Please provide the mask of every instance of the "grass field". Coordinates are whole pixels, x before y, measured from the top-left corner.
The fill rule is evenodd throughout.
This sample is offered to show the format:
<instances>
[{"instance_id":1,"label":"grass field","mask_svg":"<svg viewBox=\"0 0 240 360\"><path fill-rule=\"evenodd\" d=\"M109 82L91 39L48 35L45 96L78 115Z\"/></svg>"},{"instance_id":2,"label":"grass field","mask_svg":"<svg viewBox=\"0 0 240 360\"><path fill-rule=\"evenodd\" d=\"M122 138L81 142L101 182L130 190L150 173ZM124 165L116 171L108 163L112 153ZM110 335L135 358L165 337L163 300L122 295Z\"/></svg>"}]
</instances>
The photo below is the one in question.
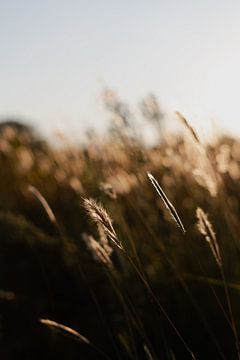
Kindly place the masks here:
<instances>
[{"instance_id":1,"label":"grass field","mask_svg":"<svg viewBox=\"0 0 240 360\"><path fill-rule=\"evenodd\" d=\"M178 113L179 123L184 131L182 135L162 136L156 146L145 146L127 108L121 102L107 94L105 102L114 120L107 135L101 138L90 133L87 145L78 146L65 141L61 147L56 147L38 138L31 129L13 122L0 125L0 267L0 351L1 359L174 359L239 359L240 286L240 142L236 139L222 136L209 145L203 144L190 124ZM162 115L152 96L142 104L143 116L160 134Z\"/></svg>"}]
</instances>

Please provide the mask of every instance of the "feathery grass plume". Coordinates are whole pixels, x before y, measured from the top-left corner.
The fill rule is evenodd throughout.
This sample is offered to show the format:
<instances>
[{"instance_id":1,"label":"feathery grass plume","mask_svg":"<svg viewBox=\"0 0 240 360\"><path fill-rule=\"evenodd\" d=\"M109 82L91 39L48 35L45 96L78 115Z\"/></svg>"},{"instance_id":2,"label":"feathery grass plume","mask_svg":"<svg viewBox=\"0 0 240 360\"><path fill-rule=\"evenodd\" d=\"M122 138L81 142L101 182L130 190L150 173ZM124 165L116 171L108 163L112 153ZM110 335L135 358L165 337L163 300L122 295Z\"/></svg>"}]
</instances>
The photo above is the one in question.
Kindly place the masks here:
<instances>
[{"instance_id":1,"label":"feathery grass plume","mask_svg":"<svg viewBox=\"0 0 240 360\"><path fill-rule=\"evenodd\" d=\"M192 163L194 167L193 172L194 176L196 180L200 185L206 187L212 197L216 197L218 190L218 179L215 173L214 169L207 153L206 149L200 141L199 137L194 129L187 120L181 113L177 111L176 114L187 130L194 142L195 149L189 149L189 157L190 163ZM185 142L186 147L188 142Z\"/></svg>"},{"instance_id":2,"label":"feathery grass plume","mask_svg":"<svg viewBox=\"0 0 240 360\"><path fill-rule=\"evenodd\" d=\"M111 256L113 250L110 244L109 243L108 239L104 230L100 224L97 225L97 226L99 238L99 242L100 244L103 248L109 257L110 256Z\"/></svg>"},{"instance_id":3,"label":"feathery grass plume","mask_svg":"<svg viewBox=\"0 0 240 360\"><path fill-rule=\"evenodd\" d=\"M67 335L72 337L76 340L82 342L83 342L89 345L90 343L90 341L85 337L76 331L71 328L48 319L40 319L39 321L43 324L55 330L56 331L58 331L64 335Z\"/></svg>"},{"instance_id":4,"label":"feathery grass plume","mask_svg":"<svg viewBox=\"0 0 240 360\"><path fill-rule=\"evenodd\" d=\"M123 249L123 247L121 243L118 239L115 231L113 227L111 218L101 204L98 204L95 200L91 199L84 199L83 197L83 205L87 213L91 219L96 225L101 227L102 231L105 233L106 237L112 241L118 248Z\"/></svg>"},{"instance_id":5,"label":"feathery grass plume","mask_svg":"<svg viewBox=\"0 0 240 360\"><path fill-rule=\"evenodd\" d=\"M55 216L53 212L45 198L43 196L34 186L30 185L29 184L28 189L35 197L36 197L43 207L47 214L51 222L55 224L57 223L56 220Z\"/></svg>"},{"instance_id":6,"label":"feathery grass plume","mask_svg":"<svg viewBox=\"0 0 240 360\"><path fill-rule=\"evenodd\" d=\"M95 260L102 263L110 268L112 267L112 263L109 255L103 246L90 235L86 233L83 233L82 236L83 241L84 241L88 248L91 252Z\"/></svg>"},{"instance_id":7,"label":"feathery grass plume","mask_svg":"<svg viewBox=\"0 0 240 360\"><path fill-rule=\"evenodd\" d=\"M164 192L157 181L154 177L150 172L147 172L147 174L152 184L159 195L162 199L166 207L169 211L171 215L183 233L187 232L186 231L178 214L176 210Z\"/></svg>"},{"instance_id":8,"label":"feathery grass plume","mask_svg":"<svg viewBox=\"0 0 240 360\"><path fill-rule=\"evenodd\" d=\"M235 342L237 353L237 358L240 359L240 351L238 333L236 323L234 317L228 289L228 285L226 281L225 274L224 275L222 260L220 250L217 241L215 233L210 222L209 222L207 214L200 208L197 207L196 214L198 221L197 225L200 232L204 236L210 247L221 273L222 278L226 297L228 307L231 323L231 327L235 338Z\"/></svg>"},{"instance_id":9,"label":"feathery grass plume","mask_svg":"<svg viewBox=\"0 0 240 360\"><path fill-rule=\"evenodd\" d=\"M189 123L187 120L180 112L176 111L176 114L181 121L188 130L195 141L199 144L200 144L200 141L197 134L193 128Z\"/></svg>"},{"instance_id":10,"label":"feathery grass plume","mask_svg":"<svg viewBox=\"0 0 240 360\"><path fill-rule=\"evenodd\" d=\"M212 252L217 263L221 268L222 265L222 261L220 252L215 233L213 230L212 225L208 219L208 217L206 213L199 207L198 207L196 211L196 216L198 220L197 226L199 231L205 238L205 239L208 243Z\"/></svg>"}]
</instances>

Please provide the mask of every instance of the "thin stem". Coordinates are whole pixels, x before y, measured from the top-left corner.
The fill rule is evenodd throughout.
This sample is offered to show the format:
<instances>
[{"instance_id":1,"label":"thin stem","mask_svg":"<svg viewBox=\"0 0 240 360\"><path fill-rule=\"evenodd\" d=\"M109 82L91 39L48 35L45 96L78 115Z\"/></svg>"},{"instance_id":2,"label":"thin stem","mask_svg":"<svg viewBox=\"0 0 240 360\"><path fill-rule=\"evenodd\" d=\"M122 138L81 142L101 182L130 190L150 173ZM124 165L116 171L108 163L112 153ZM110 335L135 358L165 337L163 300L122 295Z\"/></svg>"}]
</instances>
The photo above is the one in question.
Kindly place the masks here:
<instances>
[{"instance_id":1,"label":"thin stem","mask_svg":"<svg viewBox=\"0 0 240 360\"><path fill-rule=\"evenodd\" d=\"M136 272L146 288L149 293L159 308L161 312L167 320L176 334L179 339L182 343L187 351L190 355L193 360L196 360L196 358L192 351L189 347L177 328L176 327L157 297L154 292L150 285L147 281L144 276L141 272L128 254L127 254L125 250L124 253L130 263Z\"/></svg>"},{"instance_id":2,"label":"thin stem","mask_svg":"<svg viewBox=\"0 0 240 360\"><path fill-rule=\"evenodd\" d=\"M240 358L240 350L238 337L236 325L233 314L232 306L231 304L229 292L226 280L225 275L223 268L223 265L219 266L220 271L224 286L225 296L226 296L227 304L229 312L231 323L231 327L235 338L235 342L238 358L239 360Z\"/></svg>"}]
</instances>

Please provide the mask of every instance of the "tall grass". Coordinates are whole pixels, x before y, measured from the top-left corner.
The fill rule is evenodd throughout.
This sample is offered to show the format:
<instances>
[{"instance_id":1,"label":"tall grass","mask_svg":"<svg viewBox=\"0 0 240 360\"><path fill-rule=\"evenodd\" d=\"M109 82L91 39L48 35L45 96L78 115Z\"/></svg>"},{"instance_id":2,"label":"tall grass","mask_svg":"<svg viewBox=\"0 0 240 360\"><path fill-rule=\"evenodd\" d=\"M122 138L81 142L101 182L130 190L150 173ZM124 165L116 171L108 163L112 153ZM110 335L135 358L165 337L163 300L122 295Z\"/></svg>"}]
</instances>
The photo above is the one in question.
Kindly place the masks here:
<instances>
[{"instance_id":1,"label":"tall grass","mask_svg":"<svg viewBox=\"0 0 240 360\"><path fill-rule=\"evenodd\" d=\"M13 358L19 351L26 358L42 358L47 354L52 357L99 359L198 359L215 358L230 359L239 358L239 299L240 277L239 255L240 211L240 142L231 137L221 137L211 144L205 146L189 122L178 112L178 118L186 131L185 135L164 135L163 122L164 115L154 96L144 99L141 105L143 117L161 134L156 146L146 146L140 128L128 106L118 99L114 93L105 92L104 98L112 119L111 127L104 139L92 134L84 147L65 142L63 147L54 147L38 139L28 128L17 128L9 124L0 128L0 203L1 209L0 220L2 268L1 294L12 294L0 297L0 307L3 319L2 335L4 358ZM57 336L47 330L46 326L58 332ZM210 214L214 229L206 213ZM69 335L66 339L60 335Z\"/></svg>"}]
</instances>

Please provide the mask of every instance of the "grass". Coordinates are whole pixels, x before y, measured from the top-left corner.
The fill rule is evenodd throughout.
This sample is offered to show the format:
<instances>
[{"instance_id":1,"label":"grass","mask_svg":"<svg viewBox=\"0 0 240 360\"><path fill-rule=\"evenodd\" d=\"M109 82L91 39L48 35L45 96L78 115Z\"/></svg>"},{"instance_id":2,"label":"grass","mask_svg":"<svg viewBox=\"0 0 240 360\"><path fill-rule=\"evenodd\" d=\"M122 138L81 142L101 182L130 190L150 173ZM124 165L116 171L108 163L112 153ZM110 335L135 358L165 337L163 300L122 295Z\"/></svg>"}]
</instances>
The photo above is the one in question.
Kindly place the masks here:
<instances>
[{"instance_id":1,"label":"grass","mask_svg":"<svg viewBox=\"0 0 240 360\"><path fill-rule=\"evenodd\" d=\"M240 202L240 144L238 139L221 136L211 145L204 145L188 121L178 112L178 117L186 133L182 135L163 136L156 146L147 147L128 107L111 93L106 92L105 100L114 122L105 139L91 134L87 145L74 145L64 142L64 146L57 148L39 139L30 128L9 123L0 127L0 236L1 277L0 288L1 339L0 353L3 359L49 358L88 359L239 359L239 310L240 268L239 264ZM163 115L153 96L141 103L145 120L161 132Z\"/></svg>"}]
</instances>

